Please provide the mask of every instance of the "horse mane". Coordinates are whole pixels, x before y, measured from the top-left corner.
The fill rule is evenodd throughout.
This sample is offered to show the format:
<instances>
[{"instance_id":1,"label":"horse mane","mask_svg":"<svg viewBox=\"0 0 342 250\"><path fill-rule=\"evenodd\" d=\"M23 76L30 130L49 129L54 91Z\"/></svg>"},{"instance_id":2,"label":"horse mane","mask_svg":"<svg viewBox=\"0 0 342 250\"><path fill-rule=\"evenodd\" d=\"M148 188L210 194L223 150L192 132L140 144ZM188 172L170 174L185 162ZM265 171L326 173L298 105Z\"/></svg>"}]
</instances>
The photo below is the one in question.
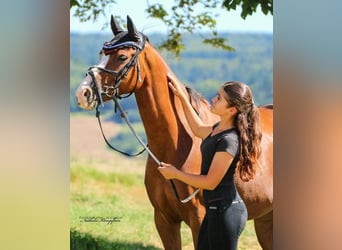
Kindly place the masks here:
<instances>
[{"instance_id":1,"label":"horse mane","mask_svg":"<svg viewBox=\"0 0 342 250\"><path fill-rule=\"evenodd\" d=\"M191 99L192 99L196 102L202 101L207 102L206 98L201 94L194 89L194 88L187 86L185 86L186 89Z\"/></svg>"},{"instance_id":2,"label":"horse mane","mask_svg":"<svg viewBox=\"0 0 342 250\"><path fill-rule=\"evenodd\" d=\"M189 96L190 102L195 111L198 115L199 116L201 116L201 103L203 103L208 106L209 106L209 103L205 97L195 90L195 89L188 86L185 86L187 92Z\"/></svg>"}]
</instances>

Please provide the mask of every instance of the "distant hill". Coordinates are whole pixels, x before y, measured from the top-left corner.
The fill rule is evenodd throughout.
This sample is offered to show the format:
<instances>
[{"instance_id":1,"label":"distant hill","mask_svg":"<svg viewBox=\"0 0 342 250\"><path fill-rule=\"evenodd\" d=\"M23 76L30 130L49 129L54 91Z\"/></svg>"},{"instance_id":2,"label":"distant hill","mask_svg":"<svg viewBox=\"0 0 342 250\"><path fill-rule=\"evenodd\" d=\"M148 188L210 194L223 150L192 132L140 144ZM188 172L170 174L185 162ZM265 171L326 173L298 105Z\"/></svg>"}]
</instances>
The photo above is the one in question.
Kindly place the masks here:
<instances>
[{"instance_id":1,"label":"distant hill","mask_svg":"<svg viewBox=\"0 0 342 250\"><path fill-rule=\"evenodd\" d=\"M216 94L217 90L222 83L232 80L238 80L246 83L251 87L254 94L256 104L260 105L262 104L273 103L273 34L263 33L225 33L220 35L228 39L230 46L235 48L235 52L227 52L202 43L203 36L188 34L184 35L185 50L181 53L179 60L176 60L173 55L164 51L160 52L170 67L178 77L184 83L194 88L208 99L210 99ZM76 105L74 94L77 87L84 76L88 67L98 63L98 54L104 42L112 38L112 34L78 34L72 33L70 36L70 112L82 112ZM127 98L130 100L125 100L125 104L133 115L133 120L139 120L134 98ZM161 43L162 39L166 39L165 35L153 34L148 37L155 48ZM110 104L107 109L111 108Z\"/></svg>"}]
</instances>

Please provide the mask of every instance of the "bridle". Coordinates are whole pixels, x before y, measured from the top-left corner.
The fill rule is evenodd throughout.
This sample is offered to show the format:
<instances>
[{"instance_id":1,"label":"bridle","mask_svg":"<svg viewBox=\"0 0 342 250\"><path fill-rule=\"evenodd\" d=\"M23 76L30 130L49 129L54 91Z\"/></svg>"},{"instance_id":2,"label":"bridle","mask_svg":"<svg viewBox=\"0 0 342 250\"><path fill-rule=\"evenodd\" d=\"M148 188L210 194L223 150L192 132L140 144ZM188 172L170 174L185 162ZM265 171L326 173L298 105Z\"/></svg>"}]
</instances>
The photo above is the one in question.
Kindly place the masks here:
<instances>
[{"instance_id":1,"label":"bridle","mask_svg":"<svg viewBox=\"0 0 342 250\"><path fill-rule=\"evenodd\" d=\"M99 101L96 105L96 116L98 120L102 135L105 141L110 148L118 152L127 156L136 156L141 154L146 150L152 159L156 162L158 166L162 166L161 162L153 153L137 134L128 119L126 114L119 103L117 99L127 98L135 92L138 82L141 81L140 74L140 66L138 58L140 52L144 49L146 41L146 37L142 37L142 44L140 45L134 42L127 42L116 45L113 45L109 43L105 43L103 47L103 52L107 55L116 50L122 48L133 47L137 50L130 60L123 68L118 71L114 71L103 67L97 66L93 66L88 69L87 74L91 77L92 81L90 85L91 89L95 89L95 93ZM101 123L100 116L99 106L104 106L103 97L102 99L103 94L110 98L112 98L115 104L114 109L115 114L118 108L121 116L123 118L133 134L144 149L136 154L129 154L118 149L112 146L104 135ZM122 81L126 77L129 72L136 64L137 70L137 79L133 89L130 93L124 96L119 96L119 87ZM113 86L103 86L101 90L94 74L96 70L105 72L112 75L114 78L114 82ZM171 185L175 195L178 200L182 203L186 203L190 201L200 191L197 188L191 195L186 198L182 200L180 198L173 180L170 180Z\"/></svg>"},{"instance_id":2,"label":"bridle","mask_svg":"<svg viewBox=\"0 0 342 250\"><path fill-rule=\"evenodd\" d=\"M145 48L146 39L143 39L142 46L134 42L127 42L116 45L112 45L106 41L103 47L103 51L105 55L107 55L118 49L132 47L136 49L135 53L128 63L124 65L124 67L118 71L111 70L104 67L98 66L93 66L88 69L87 74L91 77L92 81L90 87L95 90L95 94L99 101L97 104L96 109L98 109L99 105L104 106L104 104L102 96L104 95L110 98L114 97L119 99L126 98L133 94L136 88L139 81L141 81L140 74L140 65L138 59L139 54ZM120 96L118 90L121 84L122 80L126 77L129 72L136 64L137 70L137 77L136 82L132 91L128 94L124 96ZM100 71L105 72L113 76L114 80L112 85L103 85L101 90L94 73L96 71Z\"/></svg>"}]
</instances>

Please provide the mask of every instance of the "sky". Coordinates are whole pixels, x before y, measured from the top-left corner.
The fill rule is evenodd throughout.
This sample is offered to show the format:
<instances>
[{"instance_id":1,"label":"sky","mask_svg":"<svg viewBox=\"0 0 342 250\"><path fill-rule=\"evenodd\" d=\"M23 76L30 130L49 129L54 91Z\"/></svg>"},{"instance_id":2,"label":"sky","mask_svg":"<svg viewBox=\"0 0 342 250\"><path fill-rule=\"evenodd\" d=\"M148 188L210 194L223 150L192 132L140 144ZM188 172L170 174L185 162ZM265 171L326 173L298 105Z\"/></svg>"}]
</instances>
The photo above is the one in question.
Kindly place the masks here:
<instances>
[{"instance_id":1,"label":"sky","mask_svg":"<svg viewBox=\"0 0 342 250\"><path fill-rule=\"evenodd\" d=\"M89 22L79 22L77 18L73 17L74 9L73 7L70 11L70 31L73 32L85 33L90 32L110 32L110 26L108 26L103 29L104 24L110 22L110 14L121 16L125 21L128 14L131 17L138 30L147 34L149 33L158 32L167 33L167 27L161 21L147 17L145 10L147 8L147 4L145 0L117 0L118 3L108 7L105 11L106 17L102 15L97 22L87 21ZM218 9L217 28L219 32L225 31L244 32L262 32L273 33L273 16L269 14L266 16L259 10L251 16L248 16L245 20L240 17L241 9L236 10L229 12L223 9ZM163 0L161 3L166 10L169 11L175 0ZM161 1L149 0L150 5Z\"/></svg>"}]
</instances>

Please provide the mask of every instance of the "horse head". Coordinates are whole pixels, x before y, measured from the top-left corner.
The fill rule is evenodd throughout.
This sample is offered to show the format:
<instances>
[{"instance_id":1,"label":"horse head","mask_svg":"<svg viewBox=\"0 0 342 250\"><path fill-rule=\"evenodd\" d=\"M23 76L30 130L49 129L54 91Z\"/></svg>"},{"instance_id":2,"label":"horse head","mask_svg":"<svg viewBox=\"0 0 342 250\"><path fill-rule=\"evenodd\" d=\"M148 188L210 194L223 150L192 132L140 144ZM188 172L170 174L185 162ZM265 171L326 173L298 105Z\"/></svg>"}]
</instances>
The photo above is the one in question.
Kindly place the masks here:
<instances>
[{"instance_id":1,"label":"horse head","mask_svg":"<svg viewBox=\"0 0 342 250\"><path fill-rule=\"evenodd\" d=\"M140 67L138 59L140 52L144 49L146 41L148 40L146 36L140 32L138 32L133 22L129 16L127 16L127 31L124 31L112 15L111 18L111 28L114 36L111 41L105 42L100 52L100 60L98 64L89 68L85 78L83 80L76 91L76 96L79 107L88 110L92 110L99 105L115 97L122 97L123 94L131 95L136 89L140 87L141 83Z\"/></svg>"}]
</instances>

